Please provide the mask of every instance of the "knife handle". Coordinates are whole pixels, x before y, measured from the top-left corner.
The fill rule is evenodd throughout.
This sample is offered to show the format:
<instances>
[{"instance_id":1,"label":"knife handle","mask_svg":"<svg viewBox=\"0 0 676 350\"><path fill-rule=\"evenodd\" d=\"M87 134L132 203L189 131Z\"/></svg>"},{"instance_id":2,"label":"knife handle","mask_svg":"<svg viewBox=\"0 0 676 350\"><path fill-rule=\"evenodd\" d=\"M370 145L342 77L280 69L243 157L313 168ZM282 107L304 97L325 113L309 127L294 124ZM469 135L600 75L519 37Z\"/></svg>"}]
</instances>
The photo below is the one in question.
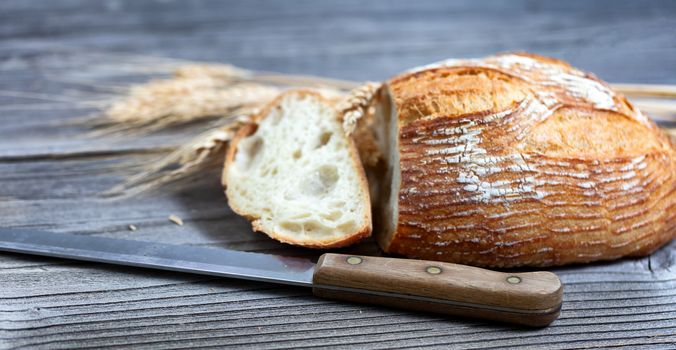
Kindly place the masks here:
<instances>
[{"instance_id":1,"label":"knife handle","mask_svg":"<svg viewBox=\"0 0 676 350\"><path fill-rule=\"evenodd\" d=\"M528 272L506 273L468 266L441 262L326 253L319 258L313 277L313 293L319 297L390 306L415 310L467 317L487 319L536 327L546 326L557 318L561 310L563 288L558 276L549 272Z\"/></svg>"}]
</instances>

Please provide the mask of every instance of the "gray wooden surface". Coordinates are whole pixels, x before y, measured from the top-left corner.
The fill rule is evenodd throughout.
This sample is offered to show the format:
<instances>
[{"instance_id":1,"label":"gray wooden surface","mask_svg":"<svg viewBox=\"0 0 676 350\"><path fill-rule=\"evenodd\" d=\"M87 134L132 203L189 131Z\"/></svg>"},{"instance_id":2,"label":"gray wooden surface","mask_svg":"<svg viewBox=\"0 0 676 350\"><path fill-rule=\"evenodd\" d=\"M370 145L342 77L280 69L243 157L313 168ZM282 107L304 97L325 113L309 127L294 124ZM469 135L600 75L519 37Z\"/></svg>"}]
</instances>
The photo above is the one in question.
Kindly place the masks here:
<instances>
[{"instance_id":1,"label":"gray wooden surface","mask_svg":"<svg viewBox=\"0 0 676 350\"><path fill-rule=\"evenodd\" d=\"M330 2L308 1L47 1L3 0L0 7L0 226L39 228L79 234L289 254L309 254L257 235L228 209L214 172L182 192L148 196L120 203L100 198L98 194L200 131L200 125L175 129L139 139L82 138L87 129L69 122L95 112L102 103L129 84L166 72L176 61L168 58L228 62L252 69L321 75L349 79L383 79L401 70L448 57L478 56L505 50L527 50L563 58L612 82L676 83L676 2L564 1L549 2L529 1L340 1ZM273 285L0 253L0 348L190 348L213 347L293 348L334 346L338 348L588 348L593 347L676 348L676 244L672 243L648 258L555 269L565 283L565 303L561 318L548 328L535 330L315 299L307 290ZM169 213L182 217L186 224L180 227L166 220ZM373 245L368 241L355 249L371 253ZM128 231L129 223L138 226L138 231Z\"/></svg>"}]
</instances>

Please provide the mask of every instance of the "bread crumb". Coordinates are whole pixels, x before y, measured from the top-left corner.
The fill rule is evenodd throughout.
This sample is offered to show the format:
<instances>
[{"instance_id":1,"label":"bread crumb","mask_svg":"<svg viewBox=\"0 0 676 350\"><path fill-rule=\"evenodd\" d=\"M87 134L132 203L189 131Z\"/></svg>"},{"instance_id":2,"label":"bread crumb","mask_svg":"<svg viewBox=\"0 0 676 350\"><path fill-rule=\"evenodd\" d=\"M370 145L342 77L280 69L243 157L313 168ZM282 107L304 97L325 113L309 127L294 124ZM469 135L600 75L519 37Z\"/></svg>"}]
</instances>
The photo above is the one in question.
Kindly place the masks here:
<instances>
[{"instance_id":1,"label":"bread crumb","mask_svg":"<svg viewBox=\"0 0 676 350\"><path fill-rule=\"evenodd\" d=\"M183 224L183 220L179 217L175 215L171 214L173 215L169 215L168 219L172 222L180 226L184 225Z\"/></svg>"},{"instance_id":2,"label":"bread crumb","mask_svg":"<svg viewBox=\"0 0 676 350\"><path fill-rule=\"evenodd\" d=\"M131 224L129 225L128 226L128 230L131 231L135 231L137 230L137 226L136 226L132 224Z\"/></svg>"}]
</instances>

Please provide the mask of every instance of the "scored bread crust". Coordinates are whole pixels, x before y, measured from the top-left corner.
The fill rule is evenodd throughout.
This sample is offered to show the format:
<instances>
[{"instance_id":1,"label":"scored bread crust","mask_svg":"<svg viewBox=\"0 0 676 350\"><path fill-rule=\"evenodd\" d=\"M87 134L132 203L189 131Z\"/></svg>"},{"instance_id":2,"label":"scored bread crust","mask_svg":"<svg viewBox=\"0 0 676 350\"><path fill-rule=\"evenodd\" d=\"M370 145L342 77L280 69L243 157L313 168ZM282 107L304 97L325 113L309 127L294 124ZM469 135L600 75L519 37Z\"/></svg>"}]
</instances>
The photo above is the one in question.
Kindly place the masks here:
<instances>
[{"instance_id":1,"label":"scored bread crust","mask_svg":"<svg viewBox=\"0 0 676 350\"><path fill-rule=\"evenodd\" d=\"M354 169L358 174L361 197L365 198L363 219L364 225L358 228L353 232L337 239L327 240L306 238L299 240L280 233L261 224L260 218L253 213L246 211L236 203L228 192L228 168L233 164L238 149L238 145L242 140L251 135L257 130L257 123L270 114L271 110L276 107L286 98L294 95L299 98L304 98L308 97L315 98L328 105L334 106L336 101L332 99L326 98L319 93L304 89L296 89L282 93L271 102L252 118L253 123L245 124L239 129L230 142L227 149L221 182L226 189L225 193L228 198L228 203L233 211L251 221L253 230L265 233L272 238L281 242L308 248L321 249L337 248L350 245L370 236L372 231L371 208L368 185L363 167L361 163L357 149L353 140L347 135L350 158Z\"/></svg>"},{"instance_id":2,"label":"scored bread crust","mask_svg":"<svg viewBox=\"0 0 676 350\"><path fill-rule=\"evenodd\" d=\"M653 122L607 85L591 74L579 71L562 61L529 54L505 54L478 60L451 60L409 72L390 80L385 86L396 110L397 147L401 179L391 233L377 231L378 242L385 251L410 257L491 267L546 266L614 259L625 256L642 256L652 252L676 236L676 151L671 141Z\"/></svg>"}]
</instances>

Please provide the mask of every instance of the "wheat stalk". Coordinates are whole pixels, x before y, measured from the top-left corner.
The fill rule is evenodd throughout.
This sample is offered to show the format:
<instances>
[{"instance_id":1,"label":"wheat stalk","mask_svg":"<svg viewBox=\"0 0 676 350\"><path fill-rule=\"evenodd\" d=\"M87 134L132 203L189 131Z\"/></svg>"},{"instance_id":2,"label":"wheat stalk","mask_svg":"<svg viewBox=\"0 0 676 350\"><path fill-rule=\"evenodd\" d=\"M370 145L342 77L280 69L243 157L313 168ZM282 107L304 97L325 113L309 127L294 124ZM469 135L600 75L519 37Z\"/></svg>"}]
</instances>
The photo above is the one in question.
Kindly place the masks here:
<instances>
[{"instance_id":1,"label":"wheat stalk","mask_svg":"<svg viewBox=\"0 0 676 350\"><path fill-rule=\"evenodd\" d=\"M101 127L93 134L116 133L124 135L153 132L174 125L211 118L219 118L220 127L205 133L156 162L147 166L138 174L108 191L108 195L133 195L157 189L167 184L189 179L207 169L221 167L227 145L239 126L252 121L252 116L265 104L274 98L286 87L311 86L332 100L338 100L336 107L342 117L344 132L355 140L364 165L375 165L381 156L371 129L374 122L372 115L374 98L381 84L369 82L360 85L355 82L316 77L270 73L255 73L229 65L209 64L190 64L175 68L172 77L131 87L126 96L109 105L94 125ZM673 86L637 86L624 84L613 86L628 95L641 96L673 96ZM666 112L674 112L673 102L659 103L641 100L639 107ZM672 137L676 137L676 129L666 129ZM348 89L352 89L348 94L343 93Z\"/></svg>"},{"instance_id":2,"label":"wheat stalk","mask_svg":"<svg viewBox=\"0 0 676 350\"><path fill-rule=\"evenodd\" d=\"M251 116L240 116L230 120L222 127L203 133L173 152L145 168L139 173L128 179L124 183L114 187L105 192L105 196L131 196L146 192L150 192L165 185L190 179L206 170L222 167L222 162L227 144L242 124L251 122Z\"/></svg>"},{"instance_id":3,"label":"wheat stalk","mask_svg":"<svg viewBox=\"0 0 676 350\"><path fill-rule=\"evenodd\" d=\"M614 83L610 85L617 91L630 96L657 97L663 97L676 98L676 85L643 84L632 84Z\"/></svg>"},{"instance_id":4,"label":"wheat stalk","mask_svg":"<svg viewBox=\"0 0 676 350\"><path fill-rule=\"evenodd\" d=\"M191 64L175 68L171 78L151 81L144 84L133 86L127 95L115 101L106 108L100 118L96 118L92 124L98 129L92 135L113 134L148 133L176 125L206 119L253 113L260 107L274 98L287 86L311 86L318 89L325 95L333 97L343 95L343 90L355 83L317 77L264 73L255 73L229 65L215 64Z\"/></svg>"},{"instance_id":5,"label":"wheat stalk","mask_svg":"<svg viewBox=\"0 0 676 350\"><path fill-rule=\"evenodd\" d=\"M192 78L207 77L215 79L228 80L232 80L251 77L253 73L247 70L227 64L220 64L210 63L206 64L202 63L196 63L194 64L188 64L177 67L173 72L173 76L177 78Z\"/></svg>"},{"instance_id":6,"label":"wheat stalk","mask_svg":"<svg viewBox=\"0 0 676 350\"><path fill-rule=\"evenodd\" d=\"M225 117L235 114L248 114L275 97L280 92L280 88L251 83L239 83L215 77L196 75L182 75L171 79L154 81L131 88L129 96L115 102L105 110L103 119L99 121L98 126L103 126L102 133L145 133L165 128L171 126L208 118Z\"/></svg>"},{"instance_id":7,"label":"wheat stalk","mask_svg":"<svg viewBox=\"0 0 676 350\"><path fill-rule=\"evenodd\" d=\"M254 75L247 71L227 65L195 64L175 68L172 78L152 81L130 88L128 95L111 104L93 125L100 127L90 135L117 134L126 135L153 132L174 125L217 117L221 127L198 136L190 142L156 162L144 167L140 173L104 193L110 196L133 195L154 190L166 184L189 179L206 169L221 166L225 147L241 123L252 122L252 116L265 104L276 97L284 88L283 84L292 85L305 84L316 86L320 93L331 100L340 98L344 95L340 88L330 86L334 81L311 77L289 76L284 80L284 75Z\"/></svg>"},{"instance_id":8,"label":"wheat stalk","mask_svg":"<svg viewBox=\"0 0 676 350\"><path fill-rule=\"evenodd\" d=\"M382 84L371 82L367 82L351 90L345 98L339 102L336 106L343 119L343 128L346 134L350 135L354 133L357 127L359 120L366 114L368 109L371 105L375 94Z\"/></svg>"},{"instance_id":9,"label":"wheat stalk","mask_svg":"<svg viewBox=\"0 0 676 350\"><path fill-rule=\"evenodd\" d=\"M373 115L374 111L373 102L379 89L381 88L382 84L371 82L367 82L350 91L336 106L342 118L344 132L354 140L358 150L360 158L365 166L375 166L381 157L381 153L377 143L375 135L372 130L374 122Z\"/></svg>"}]
</instances>

